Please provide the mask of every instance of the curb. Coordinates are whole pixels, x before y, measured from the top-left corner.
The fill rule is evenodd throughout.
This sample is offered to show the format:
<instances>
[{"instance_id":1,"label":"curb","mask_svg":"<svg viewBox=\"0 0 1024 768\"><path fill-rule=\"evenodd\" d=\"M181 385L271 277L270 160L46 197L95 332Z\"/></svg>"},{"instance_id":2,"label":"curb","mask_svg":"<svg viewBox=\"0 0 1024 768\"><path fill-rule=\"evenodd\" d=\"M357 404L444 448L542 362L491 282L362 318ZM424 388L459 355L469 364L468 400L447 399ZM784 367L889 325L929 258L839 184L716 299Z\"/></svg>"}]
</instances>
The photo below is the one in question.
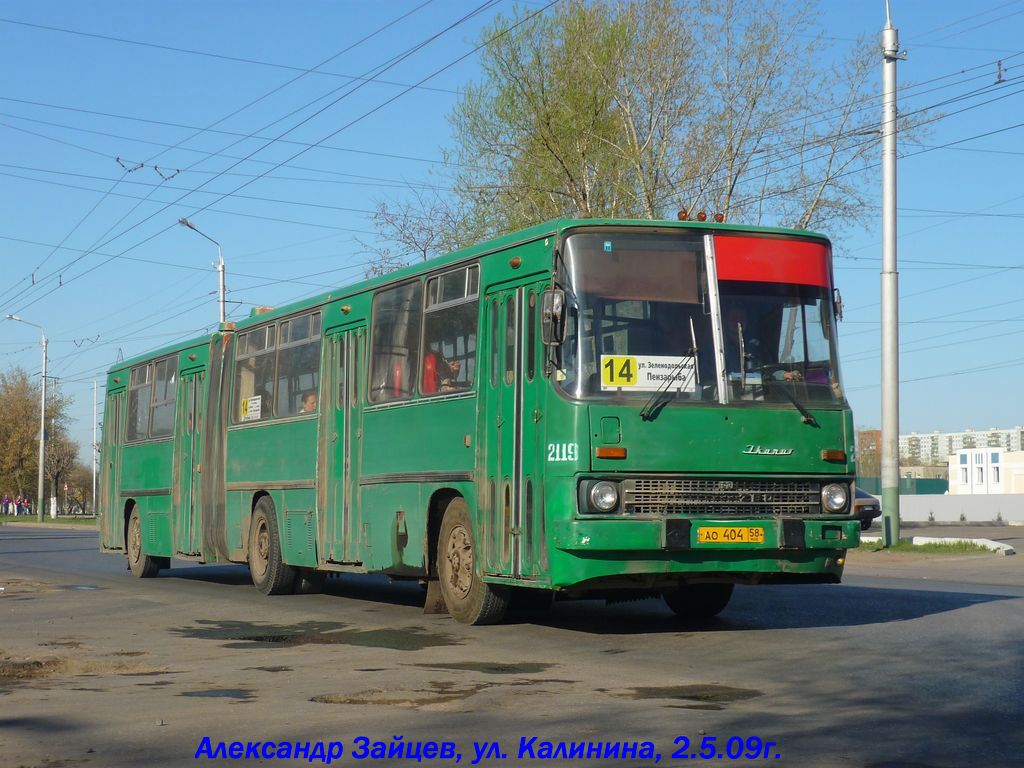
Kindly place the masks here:
<instances>
[{"instance_id":1,"label":"curb","mask_svg":"<svg viewBox=\"0 0 1024 768\"><path fill-rule=\"evenodd\" d=\"M0 522L0 527L11 529L21 528L41 530L41 529L62 530L96 531L96 526L77 523L53 522L42 523L34 522Z\"/></svg>"},{"instance_id":2,"label":"curb","mask_svg":"<svg viewBox=\"0 0 1024 768\"><path fill-rule=\"evenodd\" d=\"M983 538L930 537L926 536L914 536L912 537L901 537L901 539L915 545L928 544L973 544L993 551L1004 556L1015 555L1017 551L1010 545L1005 543ZM882 540L882 536L861 536L861 542L876 543Z\"/></svg>"}]
</instances>

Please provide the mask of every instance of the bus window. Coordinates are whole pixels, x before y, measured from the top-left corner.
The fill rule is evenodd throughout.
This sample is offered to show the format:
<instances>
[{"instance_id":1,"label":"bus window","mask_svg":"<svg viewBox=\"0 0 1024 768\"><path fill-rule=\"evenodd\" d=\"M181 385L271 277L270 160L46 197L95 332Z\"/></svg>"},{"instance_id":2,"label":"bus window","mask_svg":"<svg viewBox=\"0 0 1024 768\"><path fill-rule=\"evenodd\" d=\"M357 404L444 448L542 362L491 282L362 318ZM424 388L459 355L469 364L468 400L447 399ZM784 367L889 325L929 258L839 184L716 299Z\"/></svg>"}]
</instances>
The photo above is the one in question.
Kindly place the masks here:
<instances>
[{"instance_id":1,"label":"bus window","mask_svg":"<svg viewBox=\"0 0 1024 768\"><path fill-rule=\"evenodd\" d=\"M362 345L363 335L362 331L356 331L351 338L352 355L351 366L352 370L351 377L351 404L353 408L357 406L358 402L360 381L360 362L362 351Z\"/></svg>"},{"instance_id":2,"label":"bus window","mask_svg":"<svg viewBox=\"0 0 1024 768\"><path fill-rule=\"evenodd\" d=\"M319 381L321 345L321 316L318 311L285 320L280 323L277 368L277 387L275 395L276 416L282 417L315 412Z\"/></svg>"},{"instance_id":3,"label":"bus window","mask_svg":"<svg viewBox=\"0 0 1024 768\"><path fill-rule=\"evenodd\" d=\"M499 344L498 346L499 331L498 327L499 317L499 308L498 299L492 299L491 316L491 349L490 382L492 387L496 387L498 379Z\"/></svg>"},{"instance_id":4,"label":"bus window","mask_svg":"<svg viewBox=\"0 0 1024 768\"><path fill-rule=\"evenodd\" d=\"M427 395L451 392L471 387L474 380L476 361L476 342L478 307L478 266L473 265L444 273L428 280L427 299L424 320L424 344L420 393Z\"/></svg>"},{"instance_id":5,"label":"bus window","mask_svg":"<svg viewBox=\"0 0 1024 768\"><path fill-rule=\"evenodd\" d=\"M268 326L240 334L237 344L235 378L235 423L269 419L272 413L275 358L275 326Z\"/></svg>"},{"instance_id":6,"label":"bus window","mask_svg":"<svg viewBox=\"0 0 1024 768\"><path fill-rule=\"evenodd\" d=\"M536 298L536 294L532 289L529 294L527 317L526 344L526 377L528 381L533 381L535 374L536 362L535 364L536 352L536 321L537 317Z\"/></svg>"},{"instance_id":7,"label":"bus window","mask_svg":"<svg viewBox=\"0 0 1024 768\"><path fill-rule=\"evenodd\" d=\"M422 282L416 281L379 291L374 297L372 312L371 370L369 395L372 402L387 402L411 397L415 380L420 334L420 320L422 304Z\"/></svg>"},{"instance_id":8,"label":"bus window","mask_svg":"<svg viewBox=\"0 0 1024 768\"><path fill-rule=\"evenodd\" d=\"M126 438L128 442L145 440L148 438L165 437L172 434L174 423L176 391L176 360L172 357L133 368L130 375L128 425Z\"/></svg>"},{"instance_id":9,"label":"bus window","mask_svg":"<svg viewBox=\"0 0 1024 768\"><path fill-rule=\"evenodd\" d=\"M151 369L149 363L131 369L128 403L127 441L133 441L142 440L148 438L152 384L150 379Z\"/></svg>"},{"instance_id":10,"label":"bus window","mask_svg":"<svg viewBox=\"0 0 1024 768\"><path fill-rule=\"evenodd\" d=\"M173 430L174 423L176 388L176 370L174 358L166 358L154 364L154 388L152 400L152 417L150 431L150 437L160 437L170 435Z\"/></svg>"},{"instance_id":11,"label":"bus window","mask_svg":"<svg viewBox=\"0 0 1024 768\"><path fill-rule=\"evenodd\" d=\"M516 299L513 294L506 301L506 322L505 345L505 382L508 386L513 383L515 375L516 351L517 346L516 329L517 320L516 313Z\"/></svg>"}]
</instances>

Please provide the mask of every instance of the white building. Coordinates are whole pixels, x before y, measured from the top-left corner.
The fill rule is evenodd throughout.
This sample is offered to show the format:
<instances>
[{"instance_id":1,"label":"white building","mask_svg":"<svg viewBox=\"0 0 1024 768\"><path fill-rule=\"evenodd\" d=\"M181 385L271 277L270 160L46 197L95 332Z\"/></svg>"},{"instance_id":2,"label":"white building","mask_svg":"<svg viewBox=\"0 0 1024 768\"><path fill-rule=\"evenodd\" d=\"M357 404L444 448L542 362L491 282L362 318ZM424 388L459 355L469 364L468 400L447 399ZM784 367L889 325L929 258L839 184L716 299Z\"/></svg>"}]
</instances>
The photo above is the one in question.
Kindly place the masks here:
<instances>
[{"instance_id":1,"label":"white building","mask_svg":"<svg viewBox=\"0 0 1024 768\"><path fill-rule=\"evenodd\" d=\"M1012 428L980 430L967 429L960 432L911 433L899 436L899 450L901 462L909 464L940 464L963 449L1001 449L1007 452L1017 452L1024 451L1024 426L1016 426Z\"/></svg>"},{"instance_id":2,"label":"white building","mask_svg":"<svg viewBox=\"0 0 1024 768\"><path fill-rule=\"evenodd\" d=\"M961 449L948 457L949 495L985 495L1018 494L1024 493L1024 451L1004 451L998 448L986 448Z\"/></svg>"}]
</instances>

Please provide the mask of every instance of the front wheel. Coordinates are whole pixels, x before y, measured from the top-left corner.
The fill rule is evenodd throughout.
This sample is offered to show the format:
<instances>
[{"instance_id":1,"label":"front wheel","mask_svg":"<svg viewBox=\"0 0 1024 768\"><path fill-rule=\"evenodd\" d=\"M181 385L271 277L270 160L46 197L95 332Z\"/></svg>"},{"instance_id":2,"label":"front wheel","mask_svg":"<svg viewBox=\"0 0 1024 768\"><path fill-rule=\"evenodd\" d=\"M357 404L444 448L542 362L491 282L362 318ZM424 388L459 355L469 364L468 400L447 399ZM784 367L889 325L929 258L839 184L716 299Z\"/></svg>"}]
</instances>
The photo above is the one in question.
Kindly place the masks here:
<instances>
[{"instance_id":1,"label":"front wheel","mask_svg":"<svg viewBox=\"0 0 1024 768\"><path fill-rule=\"evenodd\" d=\"M133 576L137 578L150 578L156 576L162 567L169 567L169 558L155 557L143 553L142 548L141 518L138 508L134 507L129 518L126 545L126 552L129 568Z\"/></svg>"},{"instance_id":2,"label":"front wheel","mask_svg":"<svg viewBox=\"0 0 1024 768\"><path fill-rule=\"evenodd\" d=\"M711 618L717 616L728 605L734 590L734 585L729 583L700 584L682 585L663 594L663 598L670 609L678 615L685 618Z\"/></svg>"},{"instance_id":3,"label":"front wheel","mask_svg":"<svg viewBox=\"0 0 1024 768\"><path fill-rule=\"evenodd\" d=\"M248 560L253 584L262 594L271 595L291 593L295 582L295 569L285 564L282 557L275 509L269 497L262 497L257 503L254 510L250 527Z\"/></svg>"},{"instance_id":4,"label":"front wheel","mask_svg":"<svg viewBox=\"0 0 1024 768\"><path fill-rule=\"evenodd\" d=\"M489 584L483 581L476 565L473 531L467 502L462 498L455 498L448 505L442 521L438 545L437 562L440 589L448 612L459 622L467 624L491 624L501 622L507 610L509 599L509 590L506 586Z\"/></svg>"}]
</instances>

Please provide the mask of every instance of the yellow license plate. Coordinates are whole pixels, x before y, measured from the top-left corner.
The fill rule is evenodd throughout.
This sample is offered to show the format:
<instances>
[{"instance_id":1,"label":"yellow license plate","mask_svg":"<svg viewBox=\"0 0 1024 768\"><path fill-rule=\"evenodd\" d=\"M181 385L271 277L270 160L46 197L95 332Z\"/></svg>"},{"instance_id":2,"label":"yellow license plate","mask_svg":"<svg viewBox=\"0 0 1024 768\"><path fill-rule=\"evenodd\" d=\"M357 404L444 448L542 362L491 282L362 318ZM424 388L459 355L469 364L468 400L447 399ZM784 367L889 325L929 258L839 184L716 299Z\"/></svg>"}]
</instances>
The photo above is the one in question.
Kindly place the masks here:
<instances>
[{"instance_id":1,"label":"yellow license plate","mask_svg":"<svg viewBox=\"0 0 1024 768\"><path fill-rule=\"evenodd\" d=\"M716 527L698 527L697 538L699 543L717 544L728 543L764 543L764 529L759 527L721 526Z\"/></svg>"}]
</instances>

